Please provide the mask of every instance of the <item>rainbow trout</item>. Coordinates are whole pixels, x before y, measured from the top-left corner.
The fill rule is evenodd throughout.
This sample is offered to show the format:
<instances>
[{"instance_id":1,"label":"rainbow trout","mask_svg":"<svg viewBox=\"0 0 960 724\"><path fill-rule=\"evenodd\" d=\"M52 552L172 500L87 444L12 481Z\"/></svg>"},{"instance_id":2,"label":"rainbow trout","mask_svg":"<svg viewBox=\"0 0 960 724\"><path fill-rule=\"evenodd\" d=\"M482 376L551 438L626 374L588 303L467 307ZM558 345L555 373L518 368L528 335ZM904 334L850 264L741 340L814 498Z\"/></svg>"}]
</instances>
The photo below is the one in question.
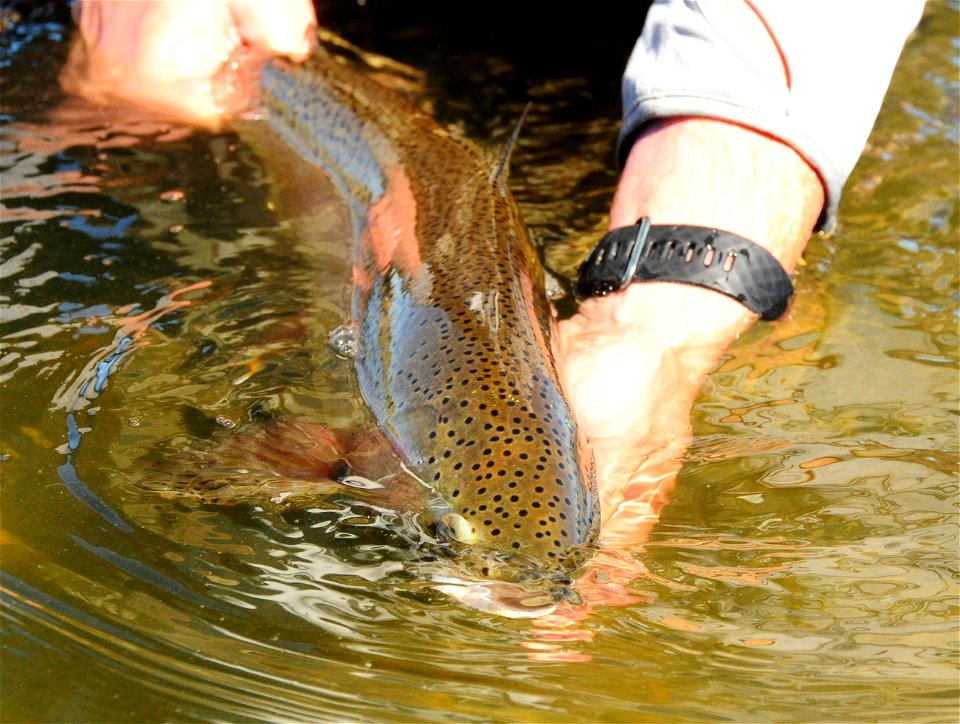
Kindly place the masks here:
<instances>
[{"instance_id":1,"label":"rainbow trout","mask_svg":"<svg viewBox=\"0 0 960 724\"><path fill-rule=\"evenodd\" d=\"M544 272L505 181L506 157L498 164L489 162L489 153L446 130L402 97L337 57L322 51L301 67L277 60L263 72L262 89L269 123L298 153L332 173L345 193L354 223L355 248L352 314L360 347L354 359L362 395L385 434L412 472L444 500L449 509L441 518L440 533L500 558L526 557L545 562L594 539L599 524L599 507L592 465L560 387L551 344L552 317L544 287Z\"/></svg>"}]
</instances>

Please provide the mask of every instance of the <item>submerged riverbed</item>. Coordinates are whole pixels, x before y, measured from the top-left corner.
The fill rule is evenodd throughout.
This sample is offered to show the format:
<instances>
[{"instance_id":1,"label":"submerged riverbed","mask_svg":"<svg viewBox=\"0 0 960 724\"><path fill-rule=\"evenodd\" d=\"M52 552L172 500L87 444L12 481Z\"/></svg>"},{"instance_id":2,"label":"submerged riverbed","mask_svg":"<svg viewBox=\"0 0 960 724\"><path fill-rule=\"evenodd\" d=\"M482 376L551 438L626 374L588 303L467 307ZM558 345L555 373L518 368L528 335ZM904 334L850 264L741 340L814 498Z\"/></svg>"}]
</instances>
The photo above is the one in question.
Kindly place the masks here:
<instances>
[{"instance_id":1,"label":"submerged riverbed","mask_svg":"<svg viewBox=\"0 0 960 724\"><path fill-rule=\"evenodd\" d=\"M0 484L3 606L2 717L5 721L153 720L550 721L734 720L953 721L957 705L958 201L958 3L929 2L924 22L905 51L869 145L846 190L835 235L810 241L791 314L779 323L759 323L733 347L706 384L693 412L695 438L676 489L648 544L621 552L647 569L626 588L633 602L594 608L562 628L480 614L447 598L421 574L411 542L425 535L414 516L343 497L306 510L280 504L217 506L163 498L137 484L141 470L204 438L274 414L304 416L345 428L363 415L350 365L329 351L326 334L346 320L349 301L347 214L332 186L312 182L309 198L238 135L194 132L127 112L113 115L61 98L55 84L69 29L56 21L19 24L2 39L2 217L0 221ZM534 103L514 158L510 184L551 269L567 276L601 231L614 185L612 150L619 110L617 77L630 45L586 26L579 59L484 48L464 25L414 22L395 33L346 3L329 15L331 26L359 44L411 63L426 73L422 100L442 120L481 140L509 129L529 98ZM578 31L550 24L541 30L563 49ZM290 186L298 189L298 204L281 203Z\"/></svg>"}]
</instances>

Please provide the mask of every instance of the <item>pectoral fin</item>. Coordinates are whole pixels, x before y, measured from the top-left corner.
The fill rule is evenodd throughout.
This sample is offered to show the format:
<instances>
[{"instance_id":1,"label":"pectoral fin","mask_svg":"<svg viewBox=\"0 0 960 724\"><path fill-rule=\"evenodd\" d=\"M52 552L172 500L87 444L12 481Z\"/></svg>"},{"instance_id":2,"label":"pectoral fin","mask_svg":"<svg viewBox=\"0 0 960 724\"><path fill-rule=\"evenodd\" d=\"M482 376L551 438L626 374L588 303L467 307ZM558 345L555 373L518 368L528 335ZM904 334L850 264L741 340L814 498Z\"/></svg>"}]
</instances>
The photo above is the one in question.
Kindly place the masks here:
<instances>
[{"instance_id":1,"label":"pectoral fin","mask_svg":"<svg viewBox=\"0 0 960 724\"><path fill-rule=\"evenodd\" d=\"M406 473L388 441L378 431L344 432L304 419L275 420L223 435L212 442L188 450L147 469L138 483L138 487L172 498L189 499L209 504L285 504L306 505L337 494L347 494L390 509L419 512L427 510L425 494L416 480Z\"/></svg>"}]
</instances>

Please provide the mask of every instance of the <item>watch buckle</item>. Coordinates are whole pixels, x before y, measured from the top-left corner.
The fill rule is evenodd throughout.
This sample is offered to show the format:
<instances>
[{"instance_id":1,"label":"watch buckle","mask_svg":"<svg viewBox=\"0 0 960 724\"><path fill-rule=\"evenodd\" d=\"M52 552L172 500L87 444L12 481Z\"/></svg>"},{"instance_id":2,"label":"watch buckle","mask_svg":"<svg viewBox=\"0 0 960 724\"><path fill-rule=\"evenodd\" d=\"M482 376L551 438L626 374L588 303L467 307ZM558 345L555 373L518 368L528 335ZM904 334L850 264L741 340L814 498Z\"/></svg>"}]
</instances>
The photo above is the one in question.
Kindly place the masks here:
<instances>
[{"instance_id":1,"label":"watch buckle","mask_svg":"<svg viewBox=\"0 0 960 724\"><path fill-rule=\"evenodd\" d=\"M637 270L642 255L646 245L646 240L650 230L651 225L649 217L644 216L639 219L635 226L637 230L633 240L627 265L621 277L618 291L631 283Z\"/></svg>"},{"instance_id":2,"label":"watch buckle","mask_svg":"<svg viewBox=\"0 0 960 724\"><path fill-rule=\"evenodd\" d=\"M578 297L582 299L592 296L600 296L619 291L631 283L638 268L646 246L646 242L651 226L649 217L642 217L637 223L629 227L620 227L609 232L602 238L578 271L578 281L575 289Z\"/></svg>"}]
</instances>

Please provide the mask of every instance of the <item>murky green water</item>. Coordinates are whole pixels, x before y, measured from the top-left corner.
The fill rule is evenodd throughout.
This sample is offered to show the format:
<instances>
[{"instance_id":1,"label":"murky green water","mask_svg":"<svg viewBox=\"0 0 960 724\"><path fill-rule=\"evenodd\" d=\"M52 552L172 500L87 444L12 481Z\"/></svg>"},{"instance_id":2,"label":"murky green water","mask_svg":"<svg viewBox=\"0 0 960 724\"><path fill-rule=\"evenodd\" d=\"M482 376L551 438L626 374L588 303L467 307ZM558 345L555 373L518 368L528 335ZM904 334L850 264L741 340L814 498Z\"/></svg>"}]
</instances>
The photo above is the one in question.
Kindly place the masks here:
<instances>
[{"instance_id":1,"label":"murky green water","mask_svg":"<svg viewBox=\"0 0 960 724\"><path fill-rule=\"evenodd\" d=\"M329 187L280 183L249 145L232 135L191 134L126 114L123 121L60 102L53 79L64 48L61 25L23 25L3 39L2 214L0 233L2 460L2 720L338 720L547 721L736 720L955 721L957 708L957 457L958 5L931 1L925 21L902 59L875 132L846 193L836 235L811 242L791 317L750 330L709 380L694 411L696 437L676 491L648 545L626 552L650 571L629 585L634 604L600 607L563 629L475 613L433 590L413 559L415 519L345 498L304 510L277 505L217 507L161 498L136 486L138 471L201 438L276 411L346 425L361 415L349 367L326 348L326 333L346 318L349 268L342 239L346 215ZM430 29L378 33L341 9L356 41L426 65L438 116L482 137L509 126L528 96L536 103L515 160L512 185L552 267L567 274L600 226L615 180L610 164L617 112L616 46L592 55L583 75L536 53L494 60L461 37L424 45Z\"/></svg>"}]
</instances>

